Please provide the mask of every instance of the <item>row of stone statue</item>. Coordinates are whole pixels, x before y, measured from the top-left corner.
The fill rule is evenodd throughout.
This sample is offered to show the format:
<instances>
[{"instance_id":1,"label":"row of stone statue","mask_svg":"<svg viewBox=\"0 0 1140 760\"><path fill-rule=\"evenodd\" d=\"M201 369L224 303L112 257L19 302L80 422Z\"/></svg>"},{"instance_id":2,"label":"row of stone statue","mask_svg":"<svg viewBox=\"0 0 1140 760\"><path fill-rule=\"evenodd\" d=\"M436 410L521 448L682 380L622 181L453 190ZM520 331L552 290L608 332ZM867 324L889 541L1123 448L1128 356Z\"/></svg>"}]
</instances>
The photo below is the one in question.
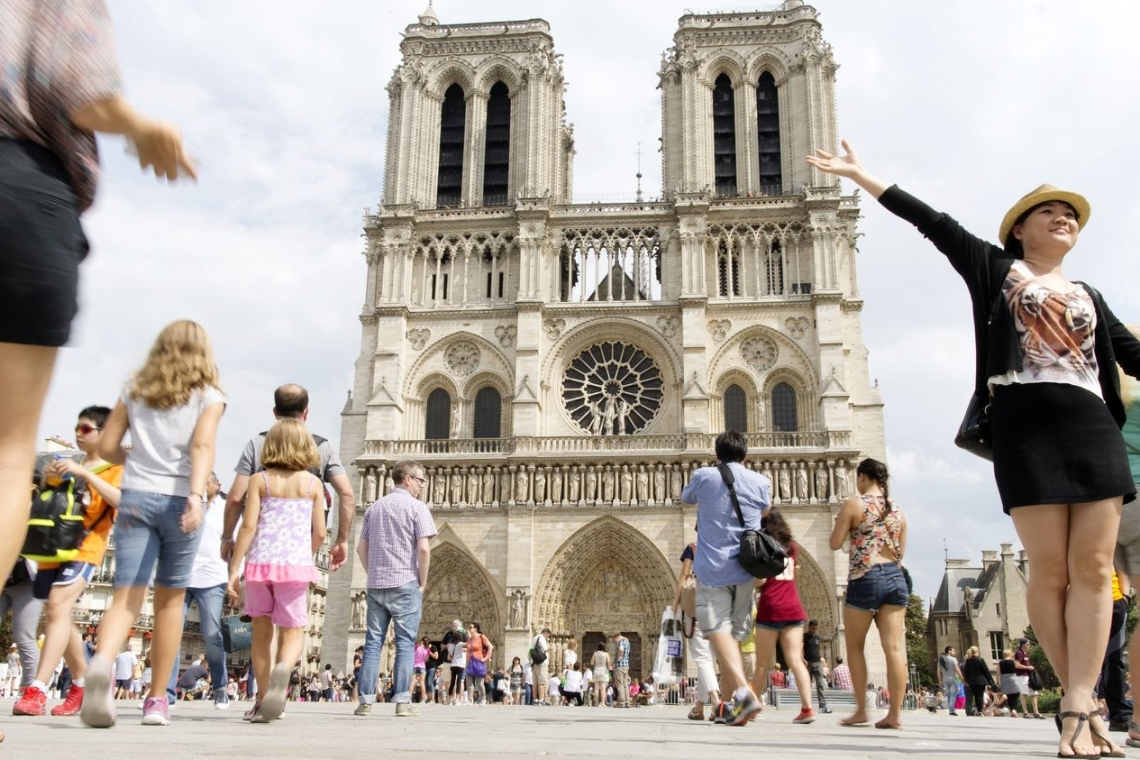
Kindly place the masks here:
<instances>
[{"instance_id":1,"label":"row of stone statue","mask_svg":"<svg viewBox=\"0 0 1140 760\"><path fill-rule=\"evenodd\" d=\"M512 504L560 505L565 504L622 504L659 505L677 502L693 471L710 463L694 462L660 463L560 465L535 464L427 466L425 474L428 482L419 498L435 507L486 506ZM835 503L849 495L849 463L843 460L787 462L747 462L746 466L767 476L773 483L773 502L777 504L818 504ZM386 494L393 486L388 466L381 464L363 469L361 494L368 505L378 498L381 483Z\"/></svg>"}]
</instances>

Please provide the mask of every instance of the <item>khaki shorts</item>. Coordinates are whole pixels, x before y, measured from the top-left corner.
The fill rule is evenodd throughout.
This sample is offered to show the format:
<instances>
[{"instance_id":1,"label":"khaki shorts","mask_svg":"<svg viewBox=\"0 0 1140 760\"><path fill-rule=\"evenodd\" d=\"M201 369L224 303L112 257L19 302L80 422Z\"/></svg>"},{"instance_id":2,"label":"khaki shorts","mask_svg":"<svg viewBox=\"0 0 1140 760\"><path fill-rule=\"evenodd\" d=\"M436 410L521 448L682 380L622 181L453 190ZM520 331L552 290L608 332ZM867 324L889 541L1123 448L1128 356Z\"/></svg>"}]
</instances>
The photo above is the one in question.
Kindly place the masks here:
<instances>
[{"instance_id":1,"label":"khaki shorts","mask_svg":"<svg viewBox=\"0 0 1140 760\"><path fill-rule=\"evenodd\" d=\"M545 685L549 682L548 665L548 660L540 664L532 664L532 675L534 684L541 684Z\"/></svg>"},{"instance_id":2,"label":"khaki shorts","mask_svg":"<svg viewBox=\"0 0 1140 760\"><path fill-rule=\"evenodd\" d=\"M1140 499L1123 505L1115 553L1115 566L1133 577L1140 576Z\"/></svg>"},{"instance_id":3,"label":"khaki shorts","mask_svg":"<svg viewBox=\"0 0 1140 760\"><path fill-rule=\"evenodd\" d=\"M705 637L719 633L730 632L737 641L744 641L753 629L752 602L754 583L750 581L735 585L720 587L712 587L706 586L698 581L696 600L696 622Z\"/></svg>"}]
</instances>

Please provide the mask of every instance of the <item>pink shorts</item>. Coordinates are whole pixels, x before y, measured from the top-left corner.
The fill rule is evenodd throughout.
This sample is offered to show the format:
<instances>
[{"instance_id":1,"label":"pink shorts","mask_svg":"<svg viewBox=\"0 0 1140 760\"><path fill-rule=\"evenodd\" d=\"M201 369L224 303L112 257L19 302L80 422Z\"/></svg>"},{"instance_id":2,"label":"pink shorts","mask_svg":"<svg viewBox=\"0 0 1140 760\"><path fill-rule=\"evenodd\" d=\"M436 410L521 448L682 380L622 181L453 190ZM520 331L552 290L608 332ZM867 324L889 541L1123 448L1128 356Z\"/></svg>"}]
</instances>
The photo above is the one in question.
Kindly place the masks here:
<instances>
[{"instance_id":1,"label":"pink shorts","mask_svg":"<svg viewBox=\"0 0 1140 760\"><path fill-rule=\"evenodd\" d=\"M270 617L273 624L285 628L304 628L307 624L307 598L308 582L245 581L245 602L244 613L252 617Z\"/></svg>"}]
</instances>

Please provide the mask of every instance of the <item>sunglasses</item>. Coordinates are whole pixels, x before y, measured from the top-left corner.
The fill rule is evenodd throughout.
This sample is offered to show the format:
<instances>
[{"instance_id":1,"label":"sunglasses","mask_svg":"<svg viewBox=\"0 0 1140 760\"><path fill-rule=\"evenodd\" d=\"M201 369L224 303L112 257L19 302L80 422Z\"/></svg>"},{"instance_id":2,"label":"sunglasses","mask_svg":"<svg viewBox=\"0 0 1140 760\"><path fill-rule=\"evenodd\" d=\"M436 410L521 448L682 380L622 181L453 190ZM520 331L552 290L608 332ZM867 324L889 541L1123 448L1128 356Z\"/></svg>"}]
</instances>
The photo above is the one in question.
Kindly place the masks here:
<instances>
[{"instance_id":1,"label":"sunglasses","mask_svg":"<svg viewBox=\"0 0 1140 760\"><path fill-rule=\"evenodd\" d=\"M75 428L75 432L79 434L87 435L102 429L85 423L83 424L78 424Z\"/></svg>"}]
</instances>

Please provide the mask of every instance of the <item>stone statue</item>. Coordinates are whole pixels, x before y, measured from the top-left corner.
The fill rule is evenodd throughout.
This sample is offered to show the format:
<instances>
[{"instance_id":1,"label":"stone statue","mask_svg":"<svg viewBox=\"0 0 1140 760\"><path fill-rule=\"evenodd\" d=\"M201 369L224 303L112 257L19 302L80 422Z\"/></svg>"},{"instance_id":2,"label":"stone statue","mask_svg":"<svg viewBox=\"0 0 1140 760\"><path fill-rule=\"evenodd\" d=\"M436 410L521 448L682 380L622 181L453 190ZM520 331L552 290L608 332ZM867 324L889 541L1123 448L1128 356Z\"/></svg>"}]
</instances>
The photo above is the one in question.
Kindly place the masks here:
<instances>
[{"instance_id":1,"label":"stone statue","mask_svg":"<svg viewBox=\"0 0 1140 760\"><path fill-rule=\"evenodd\" d=\"M796 474L796 495L800 500L808 500L808 478L806 468L802 463Z\"/></svg>"},{"instance_id":2,"label":"stone statue","mask_svg":"<svg viewBox=\"0 0 1140 760\"><path fill-rule=\"evenodd\" d=\"M765 402L761 400L756 403L756 426L755 428L757 432L763 432L765 429L766 418L765 407Z\"/></svg>"},{"instance_id":3,"label":"stone statue","mask_svg":"<svg viewBox=\"0 0 1140 760\"><path fill-rule=\"evenodd\" d=\"M636 494L637 500L641 503L646 503L650 500L649 489L649 474L646 472L645 465L638 465L636 477Z\"/></svg>"},{"instance_id":4,"label":"stone statue","mask_svg":"<svg viewBox=\"0 0 1140 760\"><path fill-rule=\"evenodd\" d=\"M527 472L525 467L520 466L516 475L516 501L522 503L527 502L529 494L529 481Z\"/></svg>"},{"instance_id":5,"label":"stone statue","mask_svg":"<svg viewBox=\"0 0 1140 760\"><path fill-rule=\"evenodd\" d=\"M662 464L658 463L653 474L653 498L656 502L661 503L667 501L668 497L666 490L666 480L664 468Z\"/></svg>"},{"instance_id":6,"label":"stone statue","mask_svg":"<svg viewBox=\"0 0 1140 760\"><path fill-rule=\"evenodd\" d=\"M597 403L588 399L585 404L590 416L590 421L589 430L593 436L597 436L601 434L602 426L602 415Z\"/></svg>"},{"instance_id":7,"label":"stone statue","mask_svg":"<svg viewBox=\"0 0 1140 760\"><path fill-rule=\"evenodd\" d=\"M836 466L836 496L840 499L844 499L849 495L848 486L848 475L846 465L841 462Z\"/></svg>"},{"instance_id":8,"label":"stone statue","mask_svg":"<svg viewBox=\"0 0 1140 760\"><path fill-rule=\"evenodd\" d=\"M602 435L617 434L615 422L617 417L617 409L614 397L607 395L602 412L603 424Z\"/></svg>"},{"instance_id":9,"label":"stone statue","mask_svg":"<svg viewBox=\"0 0 1140 760\"><path fill-rule=\"evenodd\" d=\"M626 434L628 431L627 422L632 408L628 401L623 396L619 398L617 405L617 422L615 434Z\"/></svg>"},{"instance_id":10,"label":"stone statue","mask_svg":"<svg viewBox=\"0 0 1140 760\"><path fill-rule=\"evenodd\" d=\"M782 468L779 473L779 482L780 496L781 500L788 500L790 496L791 485L789 472L786 468Z\"/></svg>"},{"instance_id":11,"label":"stone statue","mask_svg":"<svg viewBox=\"0 0 1140 760\"><path fill-rule=\"evenodd\" d=\"M536 470L534 478L533 488L534 494L534 500L536 504L540 504L544 502L546 497L546 476L545 467L539 466Z\"/></svg>"},{"instance_id":12,"label":"stone statue","mask_svg":"<svg viewBox=\"0 0 1140 760\"><path fill-rule=\"evenodd\" d=\"M452 505L458 505L463 499L463 478L458 468L453 468L450 480L450 501Z\"/></svg>"},{"instance_id":13,"label":"stone statue","mask_svg":"<svg viewBox=\"0 0 1140 760\"><path fill-rule=\"evenodd\" d=\"M815 474L816 497L822 503L827 501L828 497L828 474L825 466L817 466Z\"/></svg>"},{"instance_id":14,"label":"stone statue","mask_svg":"<svg viewBox=\"0 0 1140 760\"><path fill-rule=\"evenodd\" d=\"M437 505L444 505L447 501L446 477L443 473L442 469L437 469L432 478L432 487L431 492L433 496L433 502Z\"/></svg>"},{"instance_id":15,"label":"stone statue","mask_svg":"<svg viewBox=\"0 0 1140 760\"><path fill-rule=\"evenodd\" d=\"M580 474L577 465L571 467L568 477L568 500L571 502L578 502L580 498Z\"/></svg>"},{"instance_id":16,"label":"stone statue","mask_svg":"<svg viewBox=\"0 0 1140 760\"><path fill-rule=\"evenodd\" d=\"M609 503L613 501L615 493L615 478L614 473L610 465L606 465L602 474L602 499L605 503Z\"/></svg>"},{"instance_id":17,"label":"stone statue","mask_svg":"<svg viewBox=\"0 0 1140 760\"><path fill-rule=\"evenodd\" d=\"M371 503L377 500L377 496L376 492L377 488L377 480L375 468L369 467L365 473L363 490L364 494L364 498L367 503Z\"/></svg>"},{"instance_id":18,"label":"stone statue","mask_svg":"<svg viewBox=\"0 0 1140 760\"><path fill-rule=\"evenodd\" d=\"M353 596L351 619L351 628L354 630L363 630L366 626L366 620L367 616L366 611L366 592L362 591Z\"/></svg>"},{"instance_id":19,"label":"stone statue","mask_svg":"<svg viewBox=\"0 0 1140 760\"><path fill-rule=\"evenodd\" d=\"M670 474L670 493L669 495L672 500L680 500L683 487L683 478L679 464L673 463Z\"/></svg>"},{"instance_id":20,"label":"stone statue","mask_svg":"<svg viewBox=\"0 0 1140 760\"><path fill-rule=\"evenodd\" d=\"M555 467L552 472L550 494L552 501L557 504L563 502L563 467Z\"/></svg>"},{"instance_id":21,"label":"stone statue","mask_svg":"<svg viewBox=\"0 0 1140 760\"><path fill-rule=\"evenodd\" d=\"M513 592L510 602L510 627L514 629L521 629L526 627L526 604L525 593L520 589Z\"/></svg>"},{"instance_id":22,"label":"stone statue","mask_svg":"<svg viewBox=\"0 0 1140 760\"><path fill-rule=\"evenodd\" d=\"M506 503L514 501L514 492L513 488L514 482L514 478L507 468L503 468L501 475L502 479L501 490L501 498L502 502Z\"/></svg>"},{"instance_id":23,"label":"stone statue","mask_svg":"<svg viewBox=\"0 0 1140 760\"><path fill-rule=\"evenodd\" d=\"M482 491L483 489L482 500L484 505L490 505L494 503L495 481L495 471L491 466L486 466L482 478Z\"/></svg>"},{"instance_id":24,"label":"stone statue","mask_svg":"<svg viewBox=\"0 0 1140 760\"><path fill-rule=\"evenodd\" d=\"M475 504L480 501L481 491L481 486L479 473L475 467L470 467L467 476L467 493L468 503Z\"/></svg>"},{"instance_id":25,"label":"stone statue","mask_svg":"<svg viewBox=\"0 0 1140 760\"><path fill-rule=\"evenodd\" d=\"M589 465L586 467L585 484L585 490L584 497L587 502L594 502L597 497L597 471L595 465Z\"/></svg>"},{"instance_id":26,"label":"stone statue","mask_svg":"<svg viewBox=\"0 0 1140 760\"><path fill-rule=\"evenodd\" d=\"M633 474L629 469L628 465L623 464L619 475L620 481L620 486L619 497L621 502L626 503L632 502L633 498Z\"/></svg>"},{"instance_id":27,"label":"stone statue","mask_svg":"<svg viewBox=\"0 0 1140 760\"><path fill-rule=\"evenodd\" d=\"M459 438L460 420L460 410L458 400L453 404L451 412L451 438Z\"/></svg>"},{"instance_id":28,"label":"stone statue","mask_svg":"<svg viewBox=\"0 0 1140 760\"><path fill-rule=\"evenodd\" d=\"M388 494L393 490L395 486L393 478L390 472L385 476L385 487L384 494Z\"/></svg>"}]
</instances>

